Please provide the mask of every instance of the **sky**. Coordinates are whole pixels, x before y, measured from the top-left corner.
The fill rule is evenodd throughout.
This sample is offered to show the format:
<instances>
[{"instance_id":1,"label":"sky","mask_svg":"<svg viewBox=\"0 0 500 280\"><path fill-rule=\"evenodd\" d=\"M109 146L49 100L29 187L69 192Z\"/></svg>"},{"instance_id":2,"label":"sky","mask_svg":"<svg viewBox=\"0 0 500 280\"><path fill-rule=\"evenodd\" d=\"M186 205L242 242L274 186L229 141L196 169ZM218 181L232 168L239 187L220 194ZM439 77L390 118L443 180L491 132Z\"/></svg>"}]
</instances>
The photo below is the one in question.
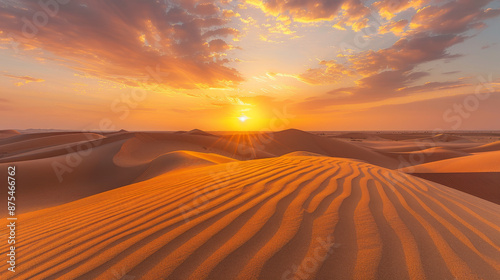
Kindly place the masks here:
<instances>
[{"instance_id":1,"label":"sky","mask_svg":"<svg viewBox=\"0 0 500 280\"><path fill-rule=\"evenodd\" d=\"M500 130L500 54L500 1L482 0L387 0L372 1L352 0L222 0L93 1L77 0L0 0L0 129L143 130L190 130L195 128L212 131L267 131L291 128L313 131L343 130Z\"/></svg>"}]
</instances>

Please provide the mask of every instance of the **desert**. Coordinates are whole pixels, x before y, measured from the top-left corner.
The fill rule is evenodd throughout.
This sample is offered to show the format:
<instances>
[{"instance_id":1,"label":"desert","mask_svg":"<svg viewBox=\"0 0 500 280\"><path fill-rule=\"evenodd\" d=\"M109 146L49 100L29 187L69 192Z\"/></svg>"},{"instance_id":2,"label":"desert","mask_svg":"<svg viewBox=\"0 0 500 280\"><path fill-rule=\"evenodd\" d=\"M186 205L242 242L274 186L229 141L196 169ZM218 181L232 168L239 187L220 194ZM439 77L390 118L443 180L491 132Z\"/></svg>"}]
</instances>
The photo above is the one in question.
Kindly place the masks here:
<instances>
[{"instance_id":1,"label":"desert","mask_svg":"<svg viewBox=\"0 0 500 280\"><path fill-rule=\"evenodd\" d=\"M500 47L500 0L17 0L0 0L0 280L349 280L500 280Z\"/></svg>"},{"instance_id":2,"label":"desert","mask_svg":"<svg viewBox=\"0 0 500 280\"><path fill-rule=\"evenodd\" d=\"M14 165L16 169L18 227L16 249L18 266L14 277L2 264L1 279L454 279L494 279L499 276L500 216L498 177L493 177L479 187L471 181L456 185L453 179L446 185L426 178L421 173L441 174L441 182L449 174L498 174L496 144L472 142L467 148L449 146L450 142L433 141L435 157L427 149L411 151L428 157L425 163L404 167L398 166L398 157L409 152L387 152L388 148L402 144L397 141L382 139L375 148L372 142L352 141L352 135L346 138L325 136L297 130L266 133L267 142L259 142L259 133L220 135L209 133L143 132L100 133L66 132L10 135L2 140L0 170ZM82 159L73 165L67 165L69 156ZM58 174L58 165L72 168ZM417 146L421 139L417 137L411 144Z\"/></svg>"}]
</instances>

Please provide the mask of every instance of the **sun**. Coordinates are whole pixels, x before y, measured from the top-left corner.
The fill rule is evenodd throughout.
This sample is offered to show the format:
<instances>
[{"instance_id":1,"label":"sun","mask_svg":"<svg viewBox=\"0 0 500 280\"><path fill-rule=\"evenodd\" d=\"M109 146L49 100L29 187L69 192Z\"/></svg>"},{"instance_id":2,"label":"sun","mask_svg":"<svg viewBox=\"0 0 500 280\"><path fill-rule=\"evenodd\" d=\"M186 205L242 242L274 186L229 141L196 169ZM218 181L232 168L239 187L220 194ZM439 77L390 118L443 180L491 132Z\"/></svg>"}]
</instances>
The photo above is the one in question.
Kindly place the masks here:
<instances>
[{"instance_id":1,"label":"sun","mask_svg":"<svg viewBox=\"0 0 500 280\"><path fill-rule=\"evenodd\" d=\"M244 123L245 122L250 118L243 114L239 117L237 118L241 121L240 122Z\"/></svg>"}]
</instances>

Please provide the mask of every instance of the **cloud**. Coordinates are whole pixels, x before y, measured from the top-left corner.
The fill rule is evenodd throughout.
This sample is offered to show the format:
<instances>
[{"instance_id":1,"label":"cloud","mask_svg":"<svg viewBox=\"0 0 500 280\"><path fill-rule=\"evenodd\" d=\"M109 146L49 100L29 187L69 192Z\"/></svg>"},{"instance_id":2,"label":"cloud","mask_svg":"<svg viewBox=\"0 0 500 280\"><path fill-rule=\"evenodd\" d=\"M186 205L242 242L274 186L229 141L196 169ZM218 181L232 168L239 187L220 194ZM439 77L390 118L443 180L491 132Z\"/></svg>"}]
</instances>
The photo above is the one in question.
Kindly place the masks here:
<instances>
[{"instance_id":1,"label":"cloud","mask_svg":"<svg viewBox=\"0 0 500 280\"><path fill-rule=\"evenodd\" d=\"M369 86L376 86L378 81L382 81L384 88L383 92L387 92L388 87L395 89L405 86L407 82L411 82L417 73L410 73L417 65L427 62L442 59L450 59L460 56L449 54L446 49L456 44L464 41L465 37L461 36L447 35L439 35L431 36L427 34L417 34L413 37L400 39L391 47L375 51L371 50L351 55L347 55L348 62L344 64L340 64L333 60L320 62L320 67L312 68L297 76L298 79L310 84L332 84L347 76L354 76L358 73L365 77L358 81L359 90L350 90L350 95L360 94L366 91ZM375 94L377 91L369 91Z\"/></svg>"},{"instance_id":2,"label":"cloud","mask_svg":"<svg viewBox=\"0 0 500 280\"><path fill-rule=\"evenodd\" d=\"M351 61L355 69L359 72L366 75L376 73L380 71L388 69L397 70L410 70L422 63L441 59L458 57L460 55L452 55L447 52L448 48L465 40L465 36L455 35L431 35L424 33L419 33L411 37L398 40L394 45L388 48L375 51L370 50L362 53L351 56Z\"/></svg>"},{"instance_id":3,"label":"cloud","mask_svg":"<svg viewBox=\"0 0 500 280\"><path fill-rule=\"evenodd\" d=\"M393 33L395 35L399 35L403 34L405 29L408 24L408 20L404 19L397 21L391 21L386 24L379 27L379 34Z\"/></svg>"},{"instance_id":4,"label":"cloud","mask_svg":"<svg viewBox=\"0 0 500 280\"><path fill-rule=\"evenodd\" d=\"M460 80L456 81L434 82L426 82L425 84L421 85L406 87L398 89L398 92L405 93L425 92L432 91L446 90L459 88L469 86L473 85L472 84L464 83Z\"/></svg>"},{"instance_id":5,"label":"cloud","mask_svg":"<svg viewBox=\"0 0 500 280\"><path fill-rule=\"evenodd\" d=\"M342 79L350 75L354 75L354 71L351 70L344 65L338 63L332 60L328 61L320 61L319 63L320 67L315 68L311 68L299 75L294 77L299 80L309 84L317 85L322 84L334 84L338 82Z\"/></svg>"},{"instance_id":6,"label":"cloud","mask_svg":"<svg viewBox=\"0 0 500 280\"><path fill-rule=\"evenodd\" d=\"M374 8L378 9L379 13L383 18L388 19L392 19L396 14L400 13L409 9L414 9L416 10L424 5L431 1L425 0L396 0L398 1L392 0L382 0L374 3L373 6Z\"/></svg>"},{"instance_id":7,"label":"cloud","mask_svg":"<svg viewBox=\"0 0 500 280\"><path fill-rule=\"evenodd\" d=\"M440 6L435 5L431 6L427 6L419 10L413 17L411 21L410 28L418 32L424 31L436 34L459 34L473 28L480 28L484 26L484 20L486 20L500 15L500 9L484 9L482 8L493 0L457 0L455 1L450 1Z\"/></svg>"},{"instance_id":8,"label":"cloud","mask_svg":"<svg viewBox=\"0 0 500 280\"><path fill-rule=\"evenodd\" d=\"M11 78L18 80L22 80L14 85L19 86L21 86L27 84L31 82L43 82L46 80L34 78L29 76L19 76L7 74L4 74L3 76Z\"/></svg>"},{"instance_id":9,"label":"cloud","mask_svg":"<svg viewBox=\"0 0 500 280\"><path fill-rule=\"evenodd\" d=\"M396 97L402 97L422 92L430 92L464 87L469 85L460 80L456 81L434 82L427 82L423 84L413 85L418 82L423 78L429 76L429 72L421 72L399 71L386 71L360 79L355 86L349 87L343 87L330 91L326 94L308 98L296 105L302 110L330 111L335 110L335 106L368 103Z\"/></svg>"},{"instance_id":10,"label":"cloud","mask_svg":"<svg viewBox=\"0 0 500 280\"><path fill-rule=\"evenodd\" d=\"M409 93L412 91L408 89L408 85L420 79L420 78L430 75L426 72L414 72L397 70L395 71L386 71L379 73L360 79L355 87L346 87L333 90L327 93L339 99L345 98L347 100L339 100L339 102L344 104L351 103L374 101L383 98L394 97L394 94L403 89L407 89L404 93Z\"/></svg>"},{"instance_id":11,"label":"cloud","mask_svg":"<svg viewBox=\"0 0 500 280\"><path fill-rule=\"evenodd\" d=\"M370 14L370 10L359 0L338 0L340 1L324 0L313 1L307 0L296 0L292 1L284 0L274 0L270 1L260 0L246 0L246 3L256 6L266 13L277 17L284 16L292 19L298 22L329 21L334 21L338 27L350 26L354 30L358 30L366 26L367 22L366 17Z\"/></svg>"},{"instance_id":12,"label":"cloud","mask_svg":"<svg viewBox=\"0 0 500 280\"><path fill-rule=\"evenodd\" d=\"M72 68L94 76L137 86L137 81L149 75L147 68L158 69L157 80L149 79L150 83L159 83L172 88L229 87L233 86L244 80L235 69L226 66L230 59L224 58L223 52L233 48L221 38L237 36L237 31L226 27L228 19L215 1L178 0L160 1L93 1L75 0L58 6L58 10L44 10L37 1L20 0L15 2L3 2L0 11L0 36L7 34L25 46L29 45L55 55L57 60Z\"/></svg>"}]
</instances>

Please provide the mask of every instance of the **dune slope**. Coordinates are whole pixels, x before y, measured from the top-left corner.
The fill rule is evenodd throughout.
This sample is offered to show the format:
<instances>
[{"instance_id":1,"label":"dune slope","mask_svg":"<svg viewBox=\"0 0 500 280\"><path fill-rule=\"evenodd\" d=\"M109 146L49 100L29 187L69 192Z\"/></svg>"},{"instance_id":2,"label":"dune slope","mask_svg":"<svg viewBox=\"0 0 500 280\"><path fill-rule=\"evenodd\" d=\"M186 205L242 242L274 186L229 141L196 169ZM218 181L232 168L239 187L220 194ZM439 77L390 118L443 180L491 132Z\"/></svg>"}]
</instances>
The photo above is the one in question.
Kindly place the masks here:
<instances>
[{"instance_id":1,"label":"dune slope","mask_svg":"<svg viewBox=\"0 0 500 280\"><path fill-rule=\"evenodd\" d=\"M430 148L416 151L406 152L400 152L382 153L394 158L401 162L402 164L411 165L418 165L424 163L439 161L447 159L470 156L471 154L462 151L439 147Z\"/></svg>"},{"instance_id":2,"label":"dune slope","mask_svg":"<svg viewBox=\"0 0 500 280\"><path fill-rule=\"evenodd\" d=\"M476 154L469 156L452 158L433 162L426 163L405 168L401 170L409 173L447 173L470 172L500 172L500 151L493 151L491 152L485 152Z\"/></svg>"},{"instance_id":3,"label":"dune slope","mask_svg":"<svg viewBox=\"0 0 500 280\"><path fill-rule=\"evenodd\" d=\"M468 156L446 159L403 168L402 167L401 171L445 185L452 188L457 189L495 203L500 204L500 151L492 151L474 154Z\"/></svg>"},{"instance_id":4,"label":"dune slope","mask_svg":"<svg viewBox=\"0 0 500 280\"><path fill-rule=\"evenodd\" d=\"M0 139L5 138L7 138L21 134L16 130L0 130Z\"/></svg>"},{"instance_id":5,"label":"dune slope","mask_svg":"<svg viewBox=\"0 0 500 280\"><path fill-rule=\"evenodd\" d=\"M452 188L465 192L500 205L500 172L457 172L453 173L413 173L412 175L445 185Z\"/></svg>"},{"instance_id":6,"label":"dune slope","mask_svg":"<svg viewBox=\"0 0 500 280\"><path fill-rule=\"evenodd\" d=\"M499 151L500 149L500 141L496 141L496 142L485 144L477 147L473 147L464 149L464 151L472 153L486 152L493 151Z\"/></svg>"},{"instance_id":7,"label":"dune slope","mask_svg":"<svg viewBox=\"0 0 500 280\"><path fill-rule=\"evenodd\" d=\"M452 189L404 174L361 162L328 157L288 155L284 157L221 164L168 174L52 208L18 216L23 225L17 231L22 238L17 247L19 266L15 275L7 271L5 262L0 271L0 279L295 279L454 279L498 279L500 266L500 206ZM6 254L4 246L0 254Z\"/></svg>"}]
</instances>

